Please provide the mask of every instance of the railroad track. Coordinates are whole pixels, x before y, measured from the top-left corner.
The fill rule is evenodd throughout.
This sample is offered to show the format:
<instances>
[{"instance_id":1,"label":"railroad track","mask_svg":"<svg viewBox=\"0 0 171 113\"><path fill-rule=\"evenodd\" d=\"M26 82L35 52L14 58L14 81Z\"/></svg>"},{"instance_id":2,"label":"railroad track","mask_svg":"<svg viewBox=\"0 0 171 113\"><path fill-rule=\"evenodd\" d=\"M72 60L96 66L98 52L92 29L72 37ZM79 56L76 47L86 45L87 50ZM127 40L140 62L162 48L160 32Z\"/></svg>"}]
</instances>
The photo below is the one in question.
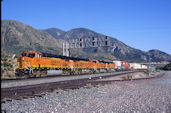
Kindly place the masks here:
<instances>
[{"instance_id":1,"label":"railroad track","mask_svg":"<svg viewBox=\"0 0 171 113\"><path fill-rule=\"evenodd\" d=\"M123 74L134 73L138 71L126 71L128 72L123 72L109 73L97 74L91 75L77 76L71 77L67 76L63 77L56 77L58 80L54 81L50 81L51 80L55 80L55 77L54 78L52 77L48 78L49 79L49 82L46 81L37 83L37 82L43 80L48 79L46 78L42 78L33 80L32 78L32 82L35 81L36 83L28 84L23 85L20 83L25 82L27 82L31 80L29 79L27 80L25 79L19 82L18 80L17 82L22 85L19 85L13 86L8 87L3 84L8 84L16 82L17 81L7 82L2 82L1 85L1 100L5 98L13 98L17 99L20 98L31 97L38 94L38 96L40 96L39 94L43 93L44 92L50 92L55 90L56 89L64 89L62 90L69 89L74 89L85 86L88 84L95 85L100 84L104 84L109 83L111 82L101 81L95 81L95 80L109 77L123 75Z\"/></svg>"}]
</instances>

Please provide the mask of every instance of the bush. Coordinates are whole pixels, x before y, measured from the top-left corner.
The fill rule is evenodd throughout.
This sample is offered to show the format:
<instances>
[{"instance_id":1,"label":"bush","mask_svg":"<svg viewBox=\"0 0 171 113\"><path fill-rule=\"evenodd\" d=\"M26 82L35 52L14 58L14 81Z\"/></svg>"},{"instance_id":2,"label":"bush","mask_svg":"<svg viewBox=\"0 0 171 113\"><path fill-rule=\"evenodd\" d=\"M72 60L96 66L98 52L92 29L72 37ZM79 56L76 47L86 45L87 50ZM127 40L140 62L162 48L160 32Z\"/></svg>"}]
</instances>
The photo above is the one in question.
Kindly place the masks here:
<instances>
[{"instance_id":1,"label":"bush","mask_svg":"<svg viewBox=\"0 0 171 113\"><path fill-rule=\"evenodd\" d=\"M8 67L12 68L13 67L10 63L6 62L4 62L3 65L4 67Z\"/></svg>"},{"instance_id":2,"label":"bush","mask_svg":"<svg viewBox=\"0 0 171 113\"><path fill-rule=\"evenodd\" d=\"M2 58L2 61L7 61L7 58Z\"/></svg>"},{"instance_id":3,"label":"bush","mask_svg":"<svg viewBox=\"0 0 171 113\"><path fill-rule=\"evenodd\" d=\"M1 74L5 72L1 67Z\"/></svg>"},{"instance_id":4,"label":"bush","mask_svg":"<svg viewBox=\"0 0 171 113\"><path fill-rule=\"evenodd\" d=\"M150 72L147 70L148 71L144 71L143 70L144 74L149 75Z\"/></svg>"},{"instance_id":5,"label":"bush","mask_svg":"<svg viewBox=\"0 0 171 113\"><path fill-rule=\"evenodd\" d=\"M167 70L171 71L171 63L168 64L163 67L163 70Z\"/></svg>"}]
</instances>

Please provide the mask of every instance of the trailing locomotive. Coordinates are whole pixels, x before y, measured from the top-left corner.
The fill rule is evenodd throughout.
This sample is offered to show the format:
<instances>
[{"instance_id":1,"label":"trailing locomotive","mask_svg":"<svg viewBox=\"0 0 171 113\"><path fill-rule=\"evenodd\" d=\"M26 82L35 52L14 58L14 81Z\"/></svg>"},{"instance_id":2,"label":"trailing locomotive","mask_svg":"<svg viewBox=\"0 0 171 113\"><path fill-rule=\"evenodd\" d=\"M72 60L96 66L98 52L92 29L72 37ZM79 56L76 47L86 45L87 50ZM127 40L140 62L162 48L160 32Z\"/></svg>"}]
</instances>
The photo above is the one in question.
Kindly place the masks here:
<instances>
[{"instance_id":1,"label":"trailing locomotive","mask_svg":"<svg viewBox=\"0 0 171 113\"><path fill-rule=\"evenodd\" d=\"M115 71L115 64L112 62L108 62L95 60L89 59L82 59L70 57L60 56L49 54L42 53L34 51L26 51L28 52L23 52L21 57L17 59L18 64L18 68L16 70L16 76L19 77L39 77L51 75L58 75L56 74L65 75L71 75L84 74L88 74L104 72L110 72Z\"/></svg>"}]
</instances>

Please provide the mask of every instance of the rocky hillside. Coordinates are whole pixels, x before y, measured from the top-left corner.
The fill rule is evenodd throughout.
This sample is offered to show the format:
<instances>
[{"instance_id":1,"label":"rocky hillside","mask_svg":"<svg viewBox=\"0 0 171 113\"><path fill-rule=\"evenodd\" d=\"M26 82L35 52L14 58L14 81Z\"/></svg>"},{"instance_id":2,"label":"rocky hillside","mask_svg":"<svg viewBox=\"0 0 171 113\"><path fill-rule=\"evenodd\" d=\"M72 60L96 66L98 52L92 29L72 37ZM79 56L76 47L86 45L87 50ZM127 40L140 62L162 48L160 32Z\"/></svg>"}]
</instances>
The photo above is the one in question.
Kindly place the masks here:
<instances>
[{"instance_id":1,"label":"rocky hillside","mask_svg":"<svg viewBox=\"0 0 171 113\"><path fill-rule=\"evenodd\" d=\"M38 30L20 22L9 20L4 20L0 22L2 23L1 30L1 46L2 51L4 51L8 53L13 53L17 54L22 51L31 50L61 55L62 53L62 44L64 40L73 39L80 39L80 38L84 39L88 38L93 37L97 38L99 40L105 37L105 35L101 34L85 28L78 28L70 30L66 32L59 29L54 28L50 28L45 30ZM148 52L145 52L138 49L133 48L112 37L108 37L110 41L110 45L106 46L98 47L93 47L79 48L71 49L71 56L75 57L88 58L93 58L101 60L112 60L116 59L125 60L131 62L147 62L149 59L149 54L152 59L150 60L153 61L171 61L171 55L165 53L158 50L152 50Z\"/></svg>"},{"instance_id":2,"label":"rocky hillside","mask_svg":"<svg viewBox=\"0 0 171 113\"><path fill-rule=\"evenodd\" d=\"M110 41L110 46L96 47L87 48L79 49L82 51L86 53L90 56L95 56L99 59L109 59L109 58L113 60L115 59L128 60L126 61L144 62L148 61L148 58L146 52L133 48L123 43L115 38L111 37L108 37ZM59 38L67 40L70 39L77 39L81 38L86 39L84 38L94 37L100 39L104 38L105 36L105 35L98 33L95 32L91 30L83 28L76 28L78 29L73 29L60 36L59 37Z\"/></svg>"},{"instance_id":3,"label":"rocky hillside","mask_svg":"<svg viewBox=\"0 0 171 113\"><path fill-rule=\"evenodd\" d=\"M1 48L2 46L1 50L4 51L11 53L17 53L17 54L21 52L26 50L30 50L41 51L58 53L62 54L61 51L61 44L62 46L60 39L54 39L50 34L45 31L35 29L28 25L24 24L20 22L8 20L5 20L1 22Z\"/></svg>"},{"instance_id":4,"label":"rocky hillside","mask_svg":"<svg viewBox=\"0 0 171 113\"><path fill-rule=\"evenodd\" d=\"M45 31L51 35L53 37L57 38L62 35L66 33L65 31L55 28L50 28L43 30Z\"/></svg>"},{"instance_id":5,"label":"rocky hillside","mask_svg":"<svg viewBox=\"0 0 171 113\"><path fill-rule=\"evenodd\" d=\"M171 55L170 55L166 53L156 49L153 49L147 52L147 53L150 57L152 62L157 61L163 61L164 58L166 61L171 61L170 56L171 58Z\"/></svg>"},{"instance_id":6,"label":"rocky hillside","mask_svg":"<svg viewBox=\"0 0 171 113\"><path fill-rule=\"evenodd\" d=\"M108 37L110 41L110 46L96 47L91 47L80 49L76 49L77 51L79 50L87 54L83 57L87 57L88 54L88 57L94 57L97 59L112 59L112 60L116 59L125 60L129 62L148 62L150 57L151 61L158 62L163 61L167 61L171 62L171 55L168 54L164 52L157 50L151 50L147 52L134 48L131 47L123 43L115 38L111 37L108 36ZM64 40L73 39L78 39L82 38L83 39L93 37L97 37L95 38L101 39L105 37L105 35L101 34L85 28L77 28L69 31L64 34L61 35L57 38L66 39ZM81 55L80 56L81 58Z\"/></svg>"}]
</instances>

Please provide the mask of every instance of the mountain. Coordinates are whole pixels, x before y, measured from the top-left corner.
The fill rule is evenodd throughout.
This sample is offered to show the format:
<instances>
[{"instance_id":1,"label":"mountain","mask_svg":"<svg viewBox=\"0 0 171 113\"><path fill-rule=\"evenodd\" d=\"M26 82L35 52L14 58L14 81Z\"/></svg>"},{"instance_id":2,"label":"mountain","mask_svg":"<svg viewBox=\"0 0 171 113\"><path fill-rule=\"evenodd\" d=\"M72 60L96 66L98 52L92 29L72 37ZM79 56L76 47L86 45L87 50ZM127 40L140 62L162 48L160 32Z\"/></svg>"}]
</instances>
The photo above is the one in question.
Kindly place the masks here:
<instances>
[{"instance_id":1,"label":"mountain","mask_svg":"<svg viewBox=\"0 0 171 113\"><path fill-rule=\"evenodd\" d=\"M170 55L166 53L156 49L151 49L153 50L149 50L147 53L150 57L152 62L159 61L163 61L164 58L166 61L170 61L171 63L171 55Z\"/></svg>"},{"instance_id":2,"label":"mountain","mask_svg":"<svg viewBox=\"0 0 171 113\"><path fill-rule=\"evenodd\" d=\"M68 31L64 34L58 37L66 40L69 39L77 39L81 38L94 37L100 38L101 37L105 35L100 34L86 28L76 28Z\"/></svg>"},{"instance_id":3,"label":"mountain","mask_svg":"<svg viewBox=\"0 0 171 113\"><path fill-rule=\"evenodd\" d=\"M90 47L79 49L82 51L88 54L90 56L88 57L95 56L102 56L98 59L104 58L103 59L107 58L107 59L111 58L112 60L117 59L131 61L131 62L133 61L140 62L138 61L145 62L148 60L146 52L133 48L123 43L115 38L111 37L107 36L109 37L107 37L110 43L110 45L109 46L95 47ZM75 28L77 29L73 29L60 36L59 37L59 38L67 40L78 39L84 39L94 37L98 39L99 40L103 40L106 36L102 34L94 32L94 31L84 28ZM81 55L80 56L81 58Z\"/></svg>"},{"instance_id":4,"label":"mountain","mask_svg":"<svg viewBox=\"0 0 171 113\"><path fill-rule=\"evenodd\" d=\"M67 33L65 31L55 28L50 28L43 30L47 32L51 35L51 36L57 38L61 35Z\"/></svg>"},{"instance_id":5,"label":"mountain","mask_svg":"<svg viewBox=\"0 0 171 113\"><path fill-rule=\"evenodd\" d=\"M143 51L138 49L133 48L125 44L113 37L107 36L108 39L110 43L108 46L94 47L92 47L78 48L74 50L79 51L85 53L85 54L86 55L82 56L82 54L78 55L80 57L85 57L100 59L105 59L105 60L109 59L113 60L116 59L121 60L125 60L129 62L148 62L149 60L149 55L150 53L150 57L154 62L161 61L171 61L171 55L168 54L158 50L152 50L148 52ZM77 40L81 39L84 40L95 37L98 40L103 40L106 36L102 34L98 33L95 32L86 28L75 28L77 29L73 29L58 37L59 38L67 40L73 40L77 39Z\"/></svg>"},{"instance_id":6,"label":"mountain","mask_svg":"<svg viewBox=\"0 0 171 113\"><path fill-rule=\"evenodd\" d=\"M2 21L1 22L1 51L5 51L7 53L13 53L17 54L23 51L32 50L60 55L62 55L62 45L64 41L72 41L71 44L73 43L77 44L78 47L74 48L70 48L71 52L70 52L72 57L88 58L92 58L94 59L110 61L115 59L128 61L131 62L148 62L150 57L152 62L153 61L171 61L171 55L168 54L158 50L151 50L147 52L137 49L131 47L123 43L117 39L113 37L107 36L96 32L85 28L77 28L70 30L66 32L62 30L55 28L51 28L43 30L38 30L30 26L20 22L11 20L4 20ZM86 45L85 41L90 41L91 42L89 46ZM102 46L98 46L98 45L102 44ZM103 43L98 43L101 41ZM93 42L93 47L92 45Z\"/></svg>"},{"instance_id":7,"label":"mountain","mask_svg":"<svg viewBox=\"0 0 171 113\"><path fill-rule=\"evenodd\" d=\"M23 51L30 50L40 51L47 52L51 52L58 53L62 54L62 50L61 48L62 44L60 40L62 39L58 39L58 40L53 37L48 33L46 31L38 30L30 26L20 22L11 20L4 20L2 21L1 22L1 50L5 51L9 53L19 53Z\"/></svg>"}]
</instances>

